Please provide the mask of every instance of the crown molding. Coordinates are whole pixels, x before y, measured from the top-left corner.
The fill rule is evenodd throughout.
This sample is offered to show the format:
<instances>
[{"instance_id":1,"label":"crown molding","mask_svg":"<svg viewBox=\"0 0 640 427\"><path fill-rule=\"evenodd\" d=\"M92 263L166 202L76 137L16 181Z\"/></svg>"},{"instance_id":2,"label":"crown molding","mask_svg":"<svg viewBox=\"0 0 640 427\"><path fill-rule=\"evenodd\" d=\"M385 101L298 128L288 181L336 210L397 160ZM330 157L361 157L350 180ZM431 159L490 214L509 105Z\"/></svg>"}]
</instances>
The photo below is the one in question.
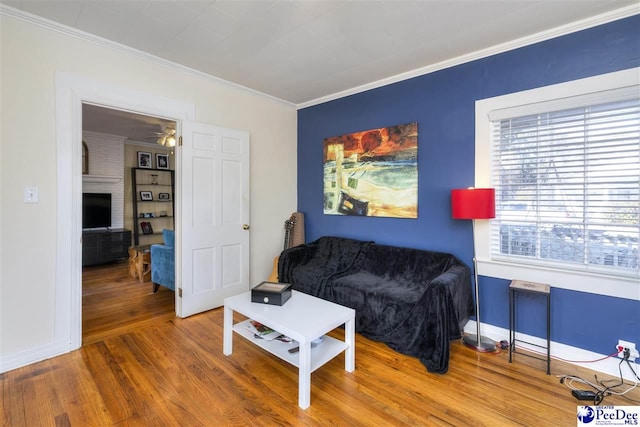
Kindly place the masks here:
<instances>
[{"instance_id":1,"label":"crown molding","mask_svg":"<svg viewBox=\"0 0 640 427\"><path fill-rule=\"evenodd\" d=\"M105 47L137 58L143 60L191 74L204 79L236 89L251 93L295 108L297 104L264 93L194 69L159 57L96 35L91 34L29 13L0 3L0 15L4 15L56 32Z\"/></svg>"},{"instance_id":2,"label":"crown molding","mask_svg":"<svg viewBox=\"0 0 640 427\"><path fill-rule=\"evenodd\" d=\"M293 107L298 110L381 87L480 59L565 35L639 14L640 8L636 5L629 6L577 21L477 51L382 79L302 103L296 104L220 78L113 41L75 29L59 23L5 5L0 3L0 15L5 15L60 33L105 47L145 60L195 75L213 82L258 95L265 98Z\"/></svg>"},{"instance_id":3,"label":"crown molding","mask_svg":"<svg viewBox=\"0 0 640 427\"><path fill-rule=\"evenodd\" d=\"M639 5L633 5L577 21L497 45L420 68L349 89L296 105L298 110L367 91L438 71L448 68L477 60L558 37L604 24L639 14L640 10Z\"/></svg>"}]
</instances>

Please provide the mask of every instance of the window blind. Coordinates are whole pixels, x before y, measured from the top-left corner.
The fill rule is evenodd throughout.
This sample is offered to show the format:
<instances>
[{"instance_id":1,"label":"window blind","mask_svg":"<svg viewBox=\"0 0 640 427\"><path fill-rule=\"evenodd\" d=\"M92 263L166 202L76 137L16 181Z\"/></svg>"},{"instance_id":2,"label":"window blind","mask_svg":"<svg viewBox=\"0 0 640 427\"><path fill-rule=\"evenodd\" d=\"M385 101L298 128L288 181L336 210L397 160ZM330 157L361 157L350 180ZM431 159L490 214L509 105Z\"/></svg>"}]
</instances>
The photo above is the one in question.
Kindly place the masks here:
<instances>
[{"instance_id":1,"label":"window blind","mask_svg":"<svg viewBox=\"0 0 640 427\"><path fill-rule=\"evenodd\" d=\"M625 89L554 101L490 112L492 127L492 181L496 191L496 218L491 224L491 259L537 264L551 264L568 268L602 271L614 275L638 275L640 255L640 99L637 85L634 90Z\"/></svg>"}]
</instances>

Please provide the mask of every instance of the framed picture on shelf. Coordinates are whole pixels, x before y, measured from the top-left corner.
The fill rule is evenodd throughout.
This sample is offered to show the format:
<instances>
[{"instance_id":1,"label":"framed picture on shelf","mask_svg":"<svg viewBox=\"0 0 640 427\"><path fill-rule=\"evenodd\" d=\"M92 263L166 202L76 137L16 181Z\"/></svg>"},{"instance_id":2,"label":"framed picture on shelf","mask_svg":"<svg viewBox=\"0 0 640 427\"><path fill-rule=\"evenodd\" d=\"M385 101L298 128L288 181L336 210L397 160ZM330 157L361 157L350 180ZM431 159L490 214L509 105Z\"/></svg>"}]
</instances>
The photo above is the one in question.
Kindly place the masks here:
<instances>
[{"instance_id":1,"label":"framed picture on shelf","mask_svg":"<svg viewBox=\"0 0 640 427\"><path fill-rule=\"evenodd\" d=\"M147 235L149 234L153 234L153 229L151 223L146 221L144 221L140 223L140 224L143 234Z\"/></svg>"},{"instance_id":2,"label":"framed picture on shelf","mask_svg":"<svg viewBox=\"0 0 640 427\"><path fill-rule=\"evenodd\" d=\"M138 160L138 167L141 168L146 168L150 169L153 168L152 159L152 154L149 152L137 152Z\"/></svg>"},{"instance_id":3,"label":"framed picture on shelf","mask_svg":"<svg viewBox=\"0 0 640 427\"><path fill-rule=\"evenodd\" d=\"M153 200L153 196L151 191L140 191L140 200L143 201L151 201Z\"/></svg>"},{"instance_id":4,"label":"framed picture on shelf","mask_svg":"<svg viewBox=\"0 0 640 427\"><path fill-rule=\"evenodd\" d=\"M168 193L159 193L158 196L158 200L166 201L170 200L170 194Z\"/></svg>"},{"instance_id":5,"label":"framed picture on shelf","mask_svg":"<svg viewBox=\"0 0 640 427\"><path fill-rule=\"evenodd\" d=\"M157 153L156 156L156 168L159 169L163 169L168 170L169 168L169 156L170 155L166 154Z\"/></svg>"}]
</instances>

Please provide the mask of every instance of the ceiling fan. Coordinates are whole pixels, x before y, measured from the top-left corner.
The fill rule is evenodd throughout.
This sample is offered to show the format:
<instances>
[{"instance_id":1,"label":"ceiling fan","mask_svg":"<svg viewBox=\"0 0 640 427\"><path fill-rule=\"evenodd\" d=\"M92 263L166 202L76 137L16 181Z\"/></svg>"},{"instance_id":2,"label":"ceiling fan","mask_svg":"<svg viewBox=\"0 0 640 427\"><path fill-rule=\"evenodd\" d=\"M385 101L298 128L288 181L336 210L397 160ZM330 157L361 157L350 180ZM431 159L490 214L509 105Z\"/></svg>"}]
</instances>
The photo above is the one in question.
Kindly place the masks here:
<instances>
[{"instance_id":1,"label":"ceiling fan","mask_svg":"<svg viewBox=\"0 0 640 427\"><path fill-rule=\"evenodd\" d=\"M145 139L156 139L156 141L159 145L171 148L176 146L176 137L175 139L176 130L172 127L168 126L161 132L155 132L155 136L150 136Z\"/></svg>"}]
</instances>

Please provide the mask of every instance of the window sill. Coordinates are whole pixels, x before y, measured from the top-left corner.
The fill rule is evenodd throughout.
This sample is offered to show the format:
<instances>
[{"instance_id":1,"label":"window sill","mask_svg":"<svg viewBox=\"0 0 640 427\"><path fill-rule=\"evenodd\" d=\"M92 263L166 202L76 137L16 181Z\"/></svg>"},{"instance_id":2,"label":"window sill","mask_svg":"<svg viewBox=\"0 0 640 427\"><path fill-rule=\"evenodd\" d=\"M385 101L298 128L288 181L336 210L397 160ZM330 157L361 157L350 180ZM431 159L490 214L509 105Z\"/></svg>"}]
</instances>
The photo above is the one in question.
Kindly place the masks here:
<instances>
[{"instance_id":1,"label":"window sill","mask_svg":"<svg viewBox=\"0 0 640 427\"><path fill-rule=\"evenodd\" d=\"M478 274L480 275L510 280L516 279L548 284L552 287L576 291L640 301L640 277L609 276L609 275L573 270L561 269L550 267L494 261L478 259Z\"/></svg>"}]
</instances>

